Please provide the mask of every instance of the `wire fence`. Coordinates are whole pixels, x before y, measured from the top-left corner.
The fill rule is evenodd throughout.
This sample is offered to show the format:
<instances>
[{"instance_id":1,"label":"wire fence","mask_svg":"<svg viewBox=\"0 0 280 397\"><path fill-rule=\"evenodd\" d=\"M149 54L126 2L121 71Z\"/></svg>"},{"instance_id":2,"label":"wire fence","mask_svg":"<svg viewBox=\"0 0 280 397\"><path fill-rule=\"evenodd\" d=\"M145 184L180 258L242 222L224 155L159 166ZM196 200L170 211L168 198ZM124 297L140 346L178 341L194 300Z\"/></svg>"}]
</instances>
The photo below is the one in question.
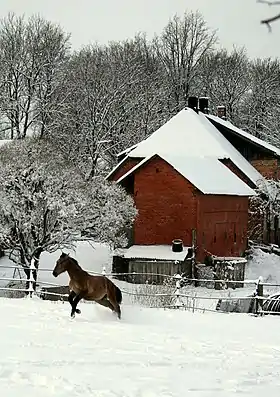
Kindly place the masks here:
<instances>
[{"instance_id":1,"label":"wire fence","mask_svg":"<svg viewBox=\"0 0 280 397\"><path fill-rule=\"evenodd\" d=\"M222 313L235 312L251 313L259 315L268 314L280 314L280 284L266 282L260 277L256 280L222 280L203 278L189 278L180 273L174 275L151 273L117 273L107 272L105 266L102 272L87 271L89 274L105 276L109 278L113 278L115 283L119 286L127 303L160 308ZM22 267L17 265L11 265L0 268L17 270L18 277L0 277L0 295L8 297L38 296L43 299L66 301L68 296L67 286L44 280L46 272L51 277L52 269L44 268L36 269L32 262L28 278ZM165 280L161 285L146 283L141 284L129 283L119 280L118 277L129 276L133 277L139 275L146 277L148 281L151 276L160 276ZM218 284L226 289L216 290L213 287ZM231 287L240 283L243 288L231 289ZM212 283L212 290L202 286ZM200 287L194 287L199 283Z\"/></svg>"}]
</instances>

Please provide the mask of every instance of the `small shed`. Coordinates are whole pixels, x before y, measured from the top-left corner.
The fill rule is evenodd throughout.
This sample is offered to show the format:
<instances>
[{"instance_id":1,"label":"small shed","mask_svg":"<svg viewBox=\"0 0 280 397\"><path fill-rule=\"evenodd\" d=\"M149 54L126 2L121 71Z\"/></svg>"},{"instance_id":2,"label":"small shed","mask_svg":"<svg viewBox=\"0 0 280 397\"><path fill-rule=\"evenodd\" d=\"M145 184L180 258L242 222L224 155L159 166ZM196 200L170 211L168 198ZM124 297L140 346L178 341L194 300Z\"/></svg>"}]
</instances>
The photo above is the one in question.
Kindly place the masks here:
<instances>
[{"instance_id":1,"label":"small shed","mask_svg":"<svg viewBox=\"0 0 280 397\"><path fill-rule=\"evenodd\" d=\"M192 267L192 247L183 247L181 252L174 252L171 245L134 245L129 248L115 251L113 258L112 272L116 274L116 278L125 281L138 284L145 283L162 284L166 278L164 275L168 275L172 276L178 273L185 273L187 277L191 277ZM135 273L134 275L130 273Z\"/></svg>"}]
</instances>

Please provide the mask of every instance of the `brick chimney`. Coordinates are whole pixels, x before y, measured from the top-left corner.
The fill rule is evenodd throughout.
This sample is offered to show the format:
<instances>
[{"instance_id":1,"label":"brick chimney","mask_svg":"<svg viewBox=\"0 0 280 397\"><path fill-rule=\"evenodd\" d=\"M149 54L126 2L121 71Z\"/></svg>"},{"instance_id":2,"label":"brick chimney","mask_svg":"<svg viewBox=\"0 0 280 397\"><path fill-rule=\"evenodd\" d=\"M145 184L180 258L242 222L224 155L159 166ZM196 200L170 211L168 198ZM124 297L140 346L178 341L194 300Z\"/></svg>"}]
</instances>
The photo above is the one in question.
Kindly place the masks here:
<instances>
[{"instance_id":1,"label":"brick chimney","mask_svg":"<svg viewBox=\"0 0 280 397\"><path fill-rule=\"evenodd\" d=\"M226 106L222 105L223 106L217 106L217 115L218 117L223 119L226 120Z\"/></svg>"},{"instance_id":2,"label":"brick chimney","mask_svg":"<svg viewBox=\"0 0 280 397\"><path fill-rule=\"evenodd\" d=\"M190 96L188 99L188 107L192 109L196 112L198 113L198 97L194 96Z\"/></svg>"},{"instance_id":3,"label":"brick chimney","mask_svg":"<svg viewBox=\"0 0 280 397\"><path fill-rule=\"evenodd\" d=\"M209 114L209 98L207 97L199 97L199 111L200 111L205 114Z\"/></svg>"}]
</instances>

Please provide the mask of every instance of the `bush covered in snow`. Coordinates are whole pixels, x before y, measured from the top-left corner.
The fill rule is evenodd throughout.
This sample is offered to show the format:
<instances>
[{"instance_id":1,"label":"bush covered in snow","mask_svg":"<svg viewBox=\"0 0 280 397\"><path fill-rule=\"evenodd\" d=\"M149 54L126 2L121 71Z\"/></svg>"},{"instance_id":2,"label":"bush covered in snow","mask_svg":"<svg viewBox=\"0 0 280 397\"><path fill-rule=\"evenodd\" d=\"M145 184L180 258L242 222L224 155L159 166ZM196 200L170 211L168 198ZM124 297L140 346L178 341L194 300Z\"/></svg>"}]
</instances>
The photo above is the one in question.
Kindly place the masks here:
<instances>
[{"instance_id":1,"label":"bush covered in snow","mask_svg":"<svg viewBox=\"0 0 280 397\"><path fill-rule=\"evenodd\" d=\"M131 225L136 214L132 198L128 197L120 187L94 179L88 182L79 174L51 144L43 140L27 138L23 140L17 140L0 148L0 246L10 250L11 258L28 269L33 257L37 265L42 251L53 252L60 248L71 248L76 241L87 238L91 238L117 246L123 246L126 242L126 231Z\"/></svg>"},{"instance_id":2,"label":"bush covered in snow","mask_svg":"<svg viewBox=\"0 0 280 397\"><path fill-rule=\"evenodd\" d=\"M134 285L133 294L130 298L132 304L136 304L147 307L159 308L170 307L174 306L176 298L174 294L175 288L170 285L155 285L146 283L148 284L145 284Z\"/></svg>"}]
</instances>

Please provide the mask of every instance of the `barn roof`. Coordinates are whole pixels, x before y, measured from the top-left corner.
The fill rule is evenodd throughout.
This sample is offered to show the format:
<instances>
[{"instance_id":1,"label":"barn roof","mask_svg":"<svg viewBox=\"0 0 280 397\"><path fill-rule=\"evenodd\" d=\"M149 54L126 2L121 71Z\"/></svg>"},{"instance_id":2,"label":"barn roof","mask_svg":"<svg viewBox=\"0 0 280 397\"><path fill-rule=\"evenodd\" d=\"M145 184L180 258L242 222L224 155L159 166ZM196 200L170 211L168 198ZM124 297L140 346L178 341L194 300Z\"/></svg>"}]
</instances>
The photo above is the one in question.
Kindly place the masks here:
<instances>
[{"instance_id":1,"label":"barn roof","mask_svg":"<svg viewBox=\"0 0 280 397\"><path fill-rule=\"evenodd\" d=\"M211 156L216 159L221 159L228 158L256 185L258 181L262 179L262 175L257 171L202 113L198 114L190 108L185 108L173 117L166 123L147 138L141 142L126 155L130 157L145 158L159 152L174 155L198 157L201 156Z\"/></svg>"},{"instance_id":2,"label":"barn roof","mask_svg":"<svg viewBox=\"0 0 280 397\"><path fill-rule=\"evenodd\" d=\"M200 156L200 157L176 155L163 153L154 153L144 159L117 180L117 184L122 181L141 167L155 156L159 156L173 167L178 172L204 194L225 195L252 196L256 194L250 187L224 165L217 159L211 156L205 157Z\"/></svg>"},{"instance_id":3,"label":"barn roof","mask_svg":"<svg viewBox=\"0 0 280 397\"><path fill-rule=\"evenodd\" d=\"M211 120L216 124L218 124L224 127L240 137L246 140L251 142L257 146L277 156L280 156L280 149L275 146L268 143L239 128L235 126L229 121L223 119L219 117L212 115L206 115L206 117L210 120Z\"/></svg>"}]
</instances>

